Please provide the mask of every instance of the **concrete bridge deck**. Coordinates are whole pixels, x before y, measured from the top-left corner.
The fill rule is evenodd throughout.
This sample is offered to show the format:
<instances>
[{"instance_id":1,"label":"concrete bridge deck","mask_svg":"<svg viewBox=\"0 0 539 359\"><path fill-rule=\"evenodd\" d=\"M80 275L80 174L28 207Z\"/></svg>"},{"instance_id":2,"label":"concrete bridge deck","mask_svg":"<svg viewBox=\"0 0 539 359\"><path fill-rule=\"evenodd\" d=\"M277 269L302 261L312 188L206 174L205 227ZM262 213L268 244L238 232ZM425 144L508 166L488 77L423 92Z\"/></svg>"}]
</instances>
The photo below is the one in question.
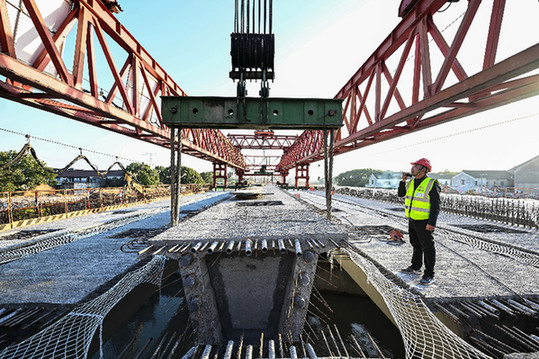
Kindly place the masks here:
<instances>
[{"instance_id":1,"label":"concrete bridge deck","mask_svg":"<svg viewBox=\"0 0 539 359\"><path fill-rule=\"evenodd\" d=\"M195 245L202 243L195 251L207 251L212 243L218 242L215 251L225 251L225 244L235 241L241 251L245 251L247 242L251 243L253 256L260 255L262 240L266 240L274 251L279 251L278 240L285 239L286 251L294 252L294 239L298 239L303 247L317 252L335 249L335 242L342 246L351 261L353 269L364 273L357 281L370 285L368 270L383 272L384 276L397 278L399 284L395 287L398 293L410 293L432 309L442 311L437 305L458 300L493 298L539 298L537 255L539 248L537 231L496 224L499 231L479 234L470 230L468 226L493 224L475 219L442 214L436 231L437 251L436 283L427 287L418 284L418 277L402 273L400 269L408 266L411 255L411 246L407 243L400 245L387 241L388 228L396 228L406 233L406 219L390 204L337 195L333 204L335 220L331 224L324 218L325 200L320 194L304 191L291 191L287 194L276 188L267 186L262 196L254 200L236 199L227 193L200 195L198 203L191 208L184 206L180 209L185 214L202 206L226 198L223 202L180 223L180 227L167 229L169 214L167 201L111 212L33 226L18 231L56 230L33 237L1 241L17 231L2 233L0 243L4 248L0 254L63 234L78 232L81 236L50 249L4 262L0 266L0 290L2 294L0 304L27 303L77 303L101 284L124 272L137 261L137 251L123 252L120 247L132 238L129 234L144 229L149 231L148 243L154 246L150 254L162 248L168 252L176 247L179 260L181 253L192 252ZM536 324L539 311L530 303L526 317ZM395 312L383 307L388 298L381 298L380 307L391 317ZM360 263L365 259L373 268L366 270ZM430 314L419 314L423 321ZM336 260L343 260L344 256L336 255ZM196 197L183 199L194 202ZM391 318L398 324L399 318ZM517 312L514 307L508 309Z\"/></svg>"},{"instance_id":2,"label":"concrete bridge deck","mask_svg":"<svg viewBox=\"0 0 539 359\"><path fill-rule=\"evenodd\" d=\"M137 263L137 251L122 251L122 245L138 236L144 238L166 229L170 221L170 199L118 210L108 211L90 215L51 222L5 231L0 234L0 285L0 304L33 303L76 304L99 287ZM185 213L212 203L227 195L221 192L182 197ZM38 248L32 249L32 243Z\"/></svg>"},{"instance_id":3,"label":"concrete bridge deck","mask_svg":"<svg viewBox=\"0 0 539 359\"><path fill-rule=\"evenodd\" d=\"M436 252L435 284L428 286L419 284L420 276L403 273L400 270L410 265L412 250L407 234L407 222L402 209L393 204L367 200L336 194L333 204L335 218L352 230L349 241L355 246L402 280L412 289L419 292L426 298L460 298L523 295L539 296L539 230L529 229L444 213L440 214L435 232ZM325 207L325 201L322 194L302 191L300 197L322 211ZM401 244L388 240L388 233L392 227L404 233L406 243ZM488 232L477 232L466 228L481 228L481 226L492 226ZM501 253L494 245L508 245L506 253ZM465 237L486 239L491 242L467 241ZM366 211L365 208L374 209L378 212Z\"/></svg>"}]
</instances>

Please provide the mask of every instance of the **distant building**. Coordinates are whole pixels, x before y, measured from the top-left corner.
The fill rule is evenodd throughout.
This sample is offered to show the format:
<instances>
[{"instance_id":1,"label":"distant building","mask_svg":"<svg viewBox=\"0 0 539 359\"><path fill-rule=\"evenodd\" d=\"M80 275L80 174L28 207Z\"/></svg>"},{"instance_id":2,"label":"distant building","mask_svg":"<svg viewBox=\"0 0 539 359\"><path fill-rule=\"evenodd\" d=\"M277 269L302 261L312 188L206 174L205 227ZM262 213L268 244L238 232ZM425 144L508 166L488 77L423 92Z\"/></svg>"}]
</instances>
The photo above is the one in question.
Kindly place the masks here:
<instances>
[{"instance_id":1,"label":"distant building","mask_svg":"<svg viewBox=\"0 0 539 359\"><path fill-rule=\"evenodd\" d=\"M437 179L440 184L442 188L446 186L451 186L451 181L453 177L453 173L448 173L440 172L438 173L429 173L428 175L429 177Z\"/></svg>"},{"instance_id":2,"label":"distant building","mask_svg":"<svg viewBox=\"0 0 539 359\"><path fill-rule=\"evenodd\" d=\"M514 178L514 186L517 188L524 188L529 189L530 193L539 194L539 156L537 156L521 164L516 166L509 170L513 174Z\"/></svg>"},{"instance_id":3,"label":"distant building","mask_svg":"<svg viewBox=\"0 0 539 359\"><path fill-rule=\"evenodd\" d=\"M514 184L512 172L506 171L472 170L465 170L451 178L451 187L461 193L469 191L481 191L484 189L488 189L512 187Z\"/></svg>"},{"instance_id":4,"label":"distant building","mask_svg":"<svg viewBox=\"0 0 539 359\"><path fill-rule=\"evenodd\" d=\"M365 187L376 188L381 188L394 189L398 188L399 183L402 178L402 172L395 172L387 171L379 174L373 174L369 177L369 181Z\"/></svg>"},{"instance_id":5,"label":"distant building","mask_svg":"<svg viewBox=\"0 0 539 359\"><path fill-rule=\"evenodd\" d=\"M124 170L115 170L109 171L105 177L99 176L96 171L91 170L87 170L69 169L60 175L55 178L57 182L59 187L65 189L72 189L95 188L100 186L100 180L104 178L111 179L120 179L124 177Z\"/></svg>"}]
</instances>

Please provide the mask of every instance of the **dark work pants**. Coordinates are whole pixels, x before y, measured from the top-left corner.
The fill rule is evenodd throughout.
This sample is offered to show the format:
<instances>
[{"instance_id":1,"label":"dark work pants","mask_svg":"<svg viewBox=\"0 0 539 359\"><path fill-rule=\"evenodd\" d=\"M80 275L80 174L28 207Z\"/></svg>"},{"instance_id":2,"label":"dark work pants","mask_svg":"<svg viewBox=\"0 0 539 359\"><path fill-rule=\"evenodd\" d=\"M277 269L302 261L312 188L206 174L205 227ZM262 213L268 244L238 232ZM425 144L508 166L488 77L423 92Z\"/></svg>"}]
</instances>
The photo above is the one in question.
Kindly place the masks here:
<instances>
[{"instance_id":1,"label":"dark work pants","mask_svg":"<svg viewBox=\"0 0 539 359\"><path fill-rule=\"evenodd\" d=\"M435 248L432 231L426 231L427 220L420 220L418 221L409 219L409 232L410 242L413 247L412 267L419 270L422 266L424 258L425 268L424 275L425 277L434 276L435 256Z\"/></svg>"}]
</instances>

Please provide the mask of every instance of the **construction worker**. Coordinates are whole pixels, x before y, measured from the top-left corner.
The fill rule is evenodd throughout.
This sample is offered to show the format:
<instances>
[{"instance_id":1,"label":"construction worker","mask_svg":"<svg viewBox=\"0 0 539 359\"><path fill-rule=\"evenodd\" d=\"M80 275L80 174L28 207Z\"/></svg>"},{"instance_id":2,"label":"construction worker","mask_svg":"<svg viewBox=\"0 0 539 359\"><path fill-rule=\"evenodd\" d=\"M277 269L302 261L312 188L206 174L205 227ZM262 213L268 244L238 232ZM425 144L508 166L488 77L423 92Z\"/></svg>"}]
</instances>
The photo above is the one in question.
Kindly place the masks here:
<instances>
[{"instance_id":1,"label":"construction worker","mask_svg":"<svg viewBox=\"0 0 539 359\"><path fill-rule=\"evenodd\" d=\"M432 167L430 161L424 157L412 163L411 173L403 173L402 180L399 184L398 193L399 197L405 197L405 213L409 220L409 234L410 242L413 247L413 254L410 266L402 270L402 272L413 274L421 275L421 268L424 260L425 268L420 283L424 285L429 285L433 283L434 279L435 253L435 248L433 236L439 211L440 195L441 188L439 182L435 179L428 177L427 173L431 171ZM412 180L406 182L411 175Z\"/></svg>"}]
</instances>

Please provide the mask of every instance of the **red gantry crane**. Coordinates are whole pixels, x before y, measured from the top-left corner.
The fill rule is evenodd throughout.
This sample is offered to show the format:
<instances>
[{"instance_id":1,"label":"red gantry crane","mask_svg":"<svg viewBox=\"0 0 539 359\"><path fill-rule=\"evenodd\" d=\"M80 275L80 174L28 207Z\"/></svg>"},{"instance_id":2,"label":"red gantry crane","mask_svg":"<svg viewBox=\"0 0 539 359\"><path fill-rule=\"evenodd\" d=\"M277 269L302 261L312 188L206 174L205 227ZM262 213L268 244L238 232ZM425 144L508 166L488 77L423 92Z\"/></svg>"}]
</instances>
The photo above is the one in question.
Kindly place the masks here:
<instances>
[{"instance_id":1,"label":"red gantry crane","mask_svg":"<svg viewBox=\"0 0 539 359\"><path fill-rule=\"evenodd\" d=\"M402 0L399 11L402 20L335 96L343 101L343 126L335 132L334 153L340 154L517 101L539 94L539 75L533 73L539 66L539 32L524 32L519 35L533 38L533 45L513 53L501 60L498 51L502 22L506 8L506 0L481 1L477 0L460 1L434 0ZM294 168L300 172L308 171L309 164L323 158L323 131L303 131L295 143L284 154L277 168L283 174ZM457 30L450 40L436 22L446 15L437 13L449 6L457 6L464 11L456 21ZM489 21L488 30L481 25L479 35L471 30L471 26L481 13L488 15ZM478 72L469 73L474 67L473 60L482 59ZM473 41L473 46L463 47L466 40ZM504 41L516 41L512 37ZM519 6L516 2L509 5ZM434 66L436 58L439 62Z\"/></svg>"},{"instance_id":2,"label":"red gantry crane","mask_svg":"<svg viewBox=\"0 0 539 359\"><path fill-rule=\"evenodd\" d=\"M0 96L24 104L164 147L170 148L170 129L163 124L160 106L160 96L185 96L186 94L111 13L119 10L116 2L92 0L24 0L12 3L0 0ZM184 128L181 134L182 149L184 153L222 165L244 170L246 163L239 150L234 147L221 131L214 129L194 129ZM73 53L66 54L68 36L76 36ZM98 50L105 56L106 68L95 66ZM124 51L123 58L113 57L112 43ZM112 86L104 79L113 77ZM71 57L73 61L68 63L66 59Z\"/></svg>"},{"instance_id":3,"label":"red gantry crane","mask_svg":"<svg viewBox=\"0 0 539 359\"><path fill-rule=\"evenodd\" d=\"M504 0L483 1L479 0L402 0L399 9L401 21L334 97L343 100L343 127L334 132L333 151L340 154L530 97L539 94L539 75L533 72L539 67L538 33L526 33L521 36L532 37L533 43L529 47L501 56L498 51L503 20L509 6L519 6ZM115 2L91 0L21 0L24 10L4 0L0 0L0 96L31 106L162 146L170 147L170 131L162 122L159 96L186 96L183 91L119 22L111 13L118 10ZM219 168L234 167L239 174L247 168L241 152L218 130L181 128L182 152L213 162ZM277 167L284 179L291 169L296 169L296 178L308 178L309 164L322 159L324 154L324 134L322 130L306 129L286 151ZM96 52L98 48L106 56L108 74L114 79L112 86L106 86L97 80L103 78L96 67ZM456 18L453 30L449 36L441 24L448 6L462 8L462 15ZM65 61L65 40L73 32L76 40L71 64ZM123 59L113 58L108 41L114 41L125 53ZM475 26L482 33L477 36L472 25L483 14L487 14L489 27ZM481 64L478 69L471 62L479 57ZM473 40L474 46L462 46Z\"/></svg>"}]
</instances>

